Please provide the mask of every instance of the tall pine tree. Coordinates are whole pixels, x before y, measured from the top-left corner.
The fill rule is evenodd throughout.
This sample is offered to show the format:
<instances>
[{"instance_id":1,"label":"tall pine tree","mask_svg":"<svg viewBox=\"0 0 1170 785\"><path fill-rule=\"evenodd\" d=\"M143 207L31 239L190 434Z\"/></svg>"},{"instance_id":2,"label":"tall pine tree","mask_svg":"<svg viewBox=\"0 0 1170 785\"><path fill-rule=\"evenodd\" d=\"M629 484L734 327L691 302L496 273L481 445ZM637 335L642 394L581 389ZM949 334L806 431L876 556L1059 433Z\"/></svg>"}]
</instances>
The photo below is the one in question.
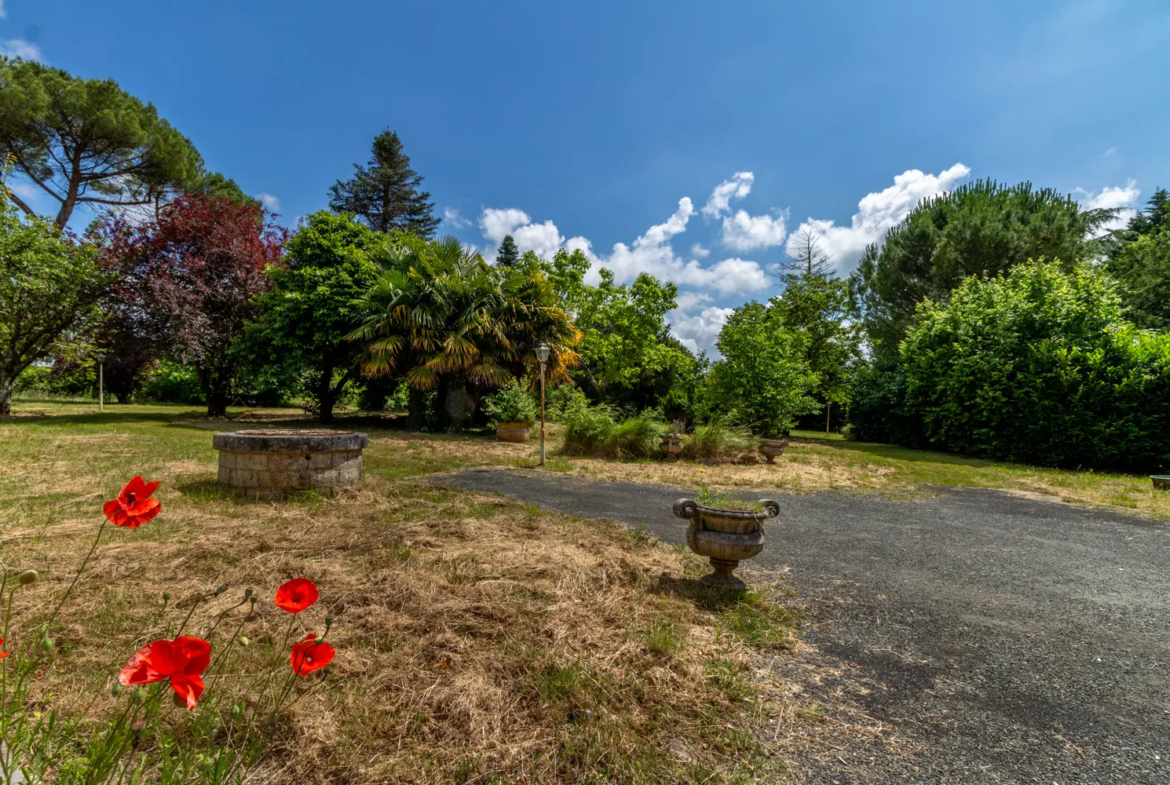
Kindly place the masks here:
<instances>
[{"instance_id":1,"label":"tall pine tree","mask_svg":"<svg viewBox=\"0 0 1170 785\"><path fill-rule=\"evenodd\" d=\"M511 235L506 235L501 242L497 253L496 260L497 265L501 267L514 267L519 258L518 250L513 238Z\"/></svg>"},{"instance_id":2,"label":"tall pine tree","mask_svg":"<svg viewBox=\"0 0 1170 785\"><path fill-rule=\"evenodd\" d=\"M352 213L376 231L387 232L393 229L409 232L422 237L431 237L440 221L432 215L433 203L429 201L430 193L419 190L423 178L410 167L410 158L403 153L402 144L396 132L386 129L374 139L371 161L365 166L356 163L354 178L336 183L330 188L330 207L333 211Z\"/></svg>"}]
</instances>

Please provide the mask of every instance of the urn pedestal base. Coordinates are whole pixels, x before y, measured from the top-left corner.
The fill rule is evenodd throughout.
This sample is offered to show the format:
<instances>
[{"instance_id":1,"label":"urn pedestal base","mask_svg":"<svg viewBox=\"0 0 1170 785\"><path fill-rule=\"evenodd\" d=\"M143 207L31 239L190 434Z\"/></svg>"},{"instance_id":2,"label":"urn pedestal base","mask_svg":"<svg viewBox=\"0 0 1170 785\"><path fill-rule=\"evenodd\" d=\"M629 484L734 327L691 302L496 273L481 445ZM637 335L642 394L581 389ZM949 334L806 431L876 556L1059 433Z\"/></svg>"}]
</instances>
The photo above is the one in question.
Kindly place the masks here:
<instances>
[{"instance_id":1,"label":"urn pedestal base","mask_svg":"<svg viewBox=\"0 0 1170 785\"><path fill-rule=\"evenodd\" d=\"M739 565L739 560L728 560L710 557L709 561L713 572L700 579L701 583L709 587L736 590L746 590L747 586L745 582L732 573Z\"/></svg>"}]
</instances>

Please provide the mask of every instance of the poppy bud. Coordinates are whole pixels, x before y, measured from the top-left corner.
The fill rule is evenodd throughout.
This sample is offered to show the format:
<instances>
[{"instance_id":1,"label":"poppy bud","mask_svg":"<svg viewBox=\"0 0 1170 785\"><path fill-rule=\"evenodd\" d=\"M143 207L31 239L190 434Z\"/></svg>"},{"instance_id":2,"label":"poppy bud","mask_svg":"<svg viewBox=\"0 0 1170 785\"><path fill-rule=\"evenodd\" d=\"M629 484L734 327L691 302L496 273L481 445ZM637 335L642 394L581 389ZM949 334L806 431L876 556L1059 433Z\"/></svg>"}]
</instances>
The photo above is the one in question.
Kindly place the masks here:
<instances>
[{"instance_id":1,"label":"poppy bud","mask_svg":"<svg viewBox=\"0 0 1170 785\"><path fill-rule=\"evenodd\" d=\"M227 588L223 585L218 585L215 590L215 595L218 596L222 594Z\"/></svg>"},{"instance_id":2,"label":"poppy bud","mask_svg":"<svg viewBox=\"0 0 1170 785\"><path fill-rule=\"evenodd\" d=\"M238 704L233 704L231 711L231 716L235 719L239 719L243 714L243 707Z\"/></svg>"},{"instance_id":3,"label":"poppy bud","mask_svg":"<svg viewBox=\"0 0 1170 785\"><path fill-rule=\"evenodd\" d=\"M38 573L34 570L27 570L19 573L17 580L20 585L28 585L36 582L39 577Z\"/></svg>"},{"instance_id":4,"label":"poppy bud","mask_svg":"<svg viewBox=\"0 0 1170 785\"><path fill-rule=\"evenodd\" d=\"M172 596L168 593L163 593L162 598L164 602L168 602Z\"/></svg>"},{"instance_id":5,"label":"poppy bud","mask_svg":"<svg viewBox=\"0 0 1170 785\"><path fill-rule=\"evenodd\" d=\"M250 640L246 636L242 636L238 639L241 646L246 647L250 645Z\"/></svg>"},{"instance_id":6,"label":"poppy bud","mask_svg":"<svg viewBox=\"0 0 1170 785\"><path fill-rule=\"evenodd\" d=\"M325 624L327 628L331 627L333 623L333 619L331 617L327 617L325 620Z\"/></svg>"},{"instance_id":7,"label":"poppy bud","mask_svg":"<svg viewBox=\"0 0 1170 785\"><path fill-rule=\"evenodd\" d=\"M253 593L253 589L251 588L247 588L244 593L244 596L247 600L247 598L251 598Z\"/></svg>"},{"instance_id":8,"label":"poppy bud","mask_svg":"<svg viewBox=\"0 0 1170 785\"><path fill-rule=\"evenodd\" d=\"M54 645L52 639L45 637L40 640L40 645L43 650L47 652L52 652Z\"/></svg>"},{"instance_id":9,"label":"poppy bud","mask_svg":"<svg viewBox=\"0 0 1170 785\"><path fill-rule=\"evenodd\" d=\"M112 690L112 695L115 697L119 697L123 689L121 683L114 683Z\"/></svg>"},{"instance_id":10,"label":"poppy bud","mask_svg":"<svg viewBox=\"0 0 1170 785\"><path fill-rule=\"evenodd\" d=\"M148 694L145 688L140 686L135 691L133 695L136 701L142 702L146 700L148 696Z\"/></svg>"}]
</instances>

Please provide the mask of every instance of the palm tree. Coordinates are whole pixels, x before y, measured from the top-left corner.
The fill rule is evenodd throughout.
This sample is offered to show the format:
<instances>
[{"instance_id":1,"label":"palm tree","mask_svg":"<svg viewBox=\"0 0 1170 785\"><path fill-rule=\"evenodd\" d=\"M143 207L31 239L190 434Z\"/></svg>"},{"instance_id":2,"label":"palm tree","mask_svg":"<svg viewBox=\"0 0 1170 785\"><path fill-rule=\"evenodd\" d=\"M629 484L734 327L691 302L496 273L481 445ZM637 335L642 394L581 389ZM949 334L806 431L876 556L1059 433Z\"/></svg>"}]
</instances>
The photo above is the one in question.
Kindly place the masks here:
<instances>
[{"instance_id":1,"label":"palm tree","mask_svg":"<svg viewBox=\"0 0 1170 785\"><path fill-rule=\"evenodd\" d=\"M558 304L555 293L536 265L523 265L509 269L494 268L452 236L433 242L412 238L385 245L375 256L384 271L361 305L367 315L361 327L349 337L368 344L361 359L367 375L400 374L414 391L438 390L444 413L456 429L469 419L482 395L526 374L528 367L536 365L534 349L541 340L550 345L550 369L555 378L567 378L567 369L578 362L574 348L581 335ZM421 427L423 396L412 395L412 427Z\"/></svg>"}]
</instances>

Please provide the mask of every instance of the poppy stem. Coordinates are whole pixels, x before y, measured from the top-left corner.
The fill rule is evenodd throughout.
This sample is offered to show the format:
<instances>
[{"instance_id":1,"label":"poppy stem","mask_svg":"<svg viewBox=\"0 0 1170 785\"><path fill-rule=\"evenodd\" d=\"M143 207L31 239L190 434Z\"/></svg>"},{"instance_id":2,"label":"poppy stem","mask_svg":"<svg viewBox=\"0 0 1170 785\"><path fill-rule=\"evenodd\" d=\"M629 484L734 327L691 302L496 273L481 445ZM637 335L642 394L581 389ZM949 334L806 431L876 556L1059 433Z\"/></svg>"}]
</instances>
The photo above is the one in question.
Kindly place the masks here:
<instances>
[{"instance_id":1,"label":"poppy stem","mask_svg":"<svg viewBox=\"0 0 1170 785\"><path fill-rule=\"evenodd\" d=\"M50 626L59 613L75 587L80 577L83 573L90 559L94 553L99 543L107 523L109 519L104 519L98 530L90 549L68 588L55 609L44 624L44 635L47 636Z\"/></svg>"}]
</instances>

